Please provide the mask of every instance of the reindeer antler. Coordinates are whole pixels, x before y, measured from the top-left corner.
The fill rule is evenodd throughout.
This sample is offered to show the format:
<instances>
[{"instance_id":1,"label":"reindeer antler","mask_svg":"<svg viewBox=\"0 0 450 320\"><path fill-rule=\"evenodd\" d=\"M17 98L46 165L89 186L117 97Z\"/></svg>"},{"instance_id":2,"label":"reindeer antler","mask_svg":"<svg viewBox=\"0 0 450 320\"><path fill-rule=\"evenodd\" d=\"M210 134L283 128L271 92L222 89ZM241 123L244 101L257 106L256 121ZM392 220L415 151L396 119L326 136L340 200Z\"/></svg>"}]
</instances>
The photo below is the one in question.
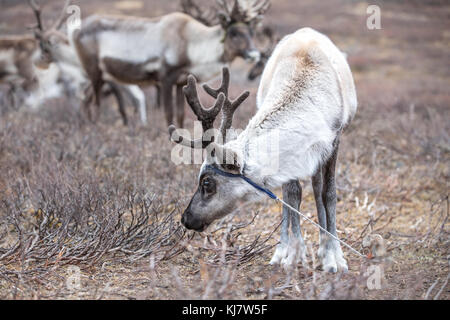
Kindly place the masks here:
<instances>
[{"instance_id":1,"label":"reindeer antler","mask_svg":"<svg viewBox=\"0 0 450 320\"><path fill-rule=\"evenodd\" d=\"M50 29L51 30L56 30L60 29L67 17L67 9L71 2L71 0L66 0L63 8L58 18L55 22Z\"/></svg>"},{"instance_id":2,"label":"reindeer antler","mask_svg":"<svg viewBox=\"0 0 450 320\"><path fill-rule=\"evenodd\" d=\"M44 27L42 20L42 16L41 7L36 1L37 0L28 0L28 2L33 11L37 21L37 28L41 33L45 32ZM67 16L67 8L72 0L66 0L62 11L58 18L53 25L49 28L47 32L50 31L55 31L59 29L61 27Z\"/></svg>"},{"instance_id":3,"label":"reindeer antler","mask_svg":"<svg viewBox=\"0 0 450 320\"><path fill-rule=\"evenodd\" d=\"M229 69L225 67L222 71L222 83L218 89L213 89L209 86L207 84L203 85L204 90L211 96L216 99L220 93L223 93L226 98L224 105L222 109L222 115L221 124L219 129L222 135L224 143L226 140L226 131L231 128L234 114L237 109L245 100L250 95L249 91L244 92L237 98L233 101L230 101L228 97L228 91L229 87L230 77Z\"/></svg>"},{"instance_id":4,"label":"reindeer antler","mask_svg":"<svg viewBox=\"0 0 450 320\"><path fill-rule=\"evenodd\" d=\"M191 16L200 22L206 25L207 26L211 26L215 24L216 24L216 15L214 11L209 8L201 8L196 4L194 0L181 0L181 7L183 12L190 15Z\"/></svg>"},{"instance_id":5,"label":"reindeer antler","mask_svg":"<svg viewBox=\"0 0 450 320\"><path fill-rule=\"evenodd\" d=\"M202 124L203 132L213 128L213 124L215 119L222 108L225 100L225 94L219 94L213 107L208 109L203 106L200 101L196 87L196 81L195 76L189 75L187 85L183 87L183 91L185 95L187 101L194 113ZM176 130L175 126L171 125L169 128L169 134L171 135L171 139L175 142L193 148L206 148L210 141L203 141L203 139L193 140L188 139L180 135L175 138L173 134Z\"/></svg>"},{"instance_id":6,"label":"reindeer antler","mask_svg":"<svg viewBox=\"0 0 450 320\"><path fill-rule=\"evenodd\" d=\"M213 128L213 124L219 112L222 110L222 118L220 127L220 131L225 142L226 130L231 128L234 113L237 109L249 95L248 91L241 94L238 98L231 102L228 97L228 92L230 77L228 68L224 67L222 75L222 83L218 89L213 89L207 85L203 86L204 90L211 96L216 99L215 105L207 110L200 102L198 95L195 78L191 75L188 78L188 84L182 89L185 95L188 103L198 119L202 124L203 132ZM205 148L214 140L208 141L203 141L203 139L192 140L177 134L175 126L171 125L169 131L172 141L193 148Z\"/></svg>"},{"instance_id":7,"label":"reindeer antler","mask_svg":"<svg viewBox=\"0 0 450 320\"><path fill-rule=\"evenodd\" d=\"M35 0L28 0L28 2L30 6L32 9L37 21L37 29L41 31L42 32L44 31L41 16L41 9L40 5L37 4Z\"/></svg>"},{"instance_id":8,"label":"reindeer antler","mask_svg":"<svg viewBox=\"0 0 450 320\"><path fill-rule=\"evenodd\" d=\"M230 23L239 22L249 23L258 18L262 16L270 7L270 0L234 0L231 8L228 4L226 0L217 0L217 3L220 9L229 17Z\"/></svg>"},{"instance_id":9,"label":"reindeer antler","mask_svg":"<svg viewBox=\"0 0 450 320\"><path fill-rule=\"evenodd\" d=\"M252 20L261 16L265 14L265 13L270 7L270 1L268 0L247 0L246 2L245 0L241 6L243 8L241 9L245 14L245 15L248 20Z\"/></svg>"}]
</instances>

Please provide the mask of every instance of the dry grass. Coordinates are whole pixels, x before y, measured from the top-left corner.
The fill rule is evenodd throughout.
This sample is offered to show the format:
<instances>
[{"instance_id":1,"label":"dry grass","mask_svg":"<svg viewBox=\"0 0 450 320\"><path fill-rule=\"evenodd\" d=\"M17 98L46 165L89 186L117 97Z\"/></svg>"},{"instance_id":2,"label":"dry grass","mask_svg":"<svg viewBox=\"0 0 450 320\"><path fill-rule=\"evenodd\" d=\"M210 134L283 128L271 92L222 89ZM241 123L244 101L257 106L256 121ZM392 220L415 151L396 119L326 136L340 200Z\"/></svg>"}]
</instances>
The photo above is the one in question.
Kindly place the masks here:
<instances>
[{"instance_id":1,"label":"dry grass","mask_svg":"<svg viewBox=\"0 0 450 320\"><path fill-rule=\"evenodd\" d=\"M383 31L365 30L365 3L336 0L326 4L277 0L267 18L283 34L307 25L327 33L349 57L357 85L359 108L356 118L342 139L338 164L338 187L337 224L340 237L358 249L368 253L362 242L369 233L382 235L388 256L370 264L383 267L384 279L380 290L368 290L366 269L371 266L345 250L350 269L348 274L329 275L316 269L317 229L306 223L302 224L303 234L309 248L309 264L287 271L267 265L277 241L281 207L269 200L244 206L232 215L215 224L204 234L187 233L179 224L180 214L188 202L194 188L198 166L175 166L170 160L171 149L162 112L153 108L153 92L149 89L149 124L144 127L137 124L137 119L127 127L122 126L117 110L111 100L105 103L99 123L89 124L64 99L52 101L37 111L11 109L3 102L0 114L0 298L83 299L209 299L213 298L326 299L449 299L449 177L450 149L449 94L450 74L447 65L449 39L447 15L450 7L436 2L381 2ZM236 115L237 127L243 127L255 111L256 84L244 80L248 68L241 60L233 64L231 93L237 95L243 86L253 93ZM0 26L2 32L19 32L31 17L21 4L9 6L0 13L1 21L15 17L14 23ZM81 2L84 16L94 11L135 13L132 8L104 5L99 1ZM175 9L175 2L153 1L145 3L136 13L160 14ZM309 182L304 182L302 211L315 219L315 203ZM74 266L80 268L80 287L75 291L66 285ZM187 127L192 128L193 115L188 111ZM50 1L56 13L59 7Z\"/></svg>"}]
</instances>

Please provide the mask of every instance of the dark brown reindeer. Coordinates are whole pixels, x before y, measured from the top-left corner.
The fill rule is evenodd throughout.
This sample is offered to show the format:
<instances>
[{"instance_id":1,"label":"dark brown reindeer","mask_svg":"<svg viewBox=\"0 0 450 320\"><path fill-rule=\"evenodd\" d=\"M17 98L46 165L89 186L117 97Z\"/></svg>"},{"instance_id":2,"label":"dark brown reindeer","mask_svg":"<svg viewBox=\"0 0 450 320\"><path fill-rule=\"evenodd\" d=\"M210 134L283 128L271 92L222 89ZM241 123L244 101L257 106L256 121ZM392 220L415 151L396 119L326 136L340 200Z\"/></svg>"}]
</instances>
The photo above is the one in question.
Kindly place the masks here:
<instances>
[{"instance_id":1,"label":"dark brown reindeer","mask_svg":"<svg viewBox=\"0 0 450 320\"><path fill-rule=\"evenodd\" d=\"M135 17L95 15L85 19L81 29L73 33L73 40L83 67L93 85L97 107L101 99L100 91L107 79L124 83L141 85L160 84L162 99L168 124L172 124L174 115L172 92L173 85L177 87L177 101L176 116L178 125L182 125L184 120L184 99L181 88L186 81L187 74L193 74L199 81L204 82L219 74L222 67L240 56L246 59L259 60L259 52L254 48L252 40L253 25L269 8L269 0L255 1L234 0L231 6L227 1L217 0L220 9L217 14L219 25L207 26L188 15L178 12L155 18L139 18Z\"/></svg>"},{"instance_id":2,"label":"dark brown reindeer","mask_svg":"<svg viewBox=\"0 0 450 320\"><path fill-rule=\"evenodd\" d=\"M265 26L260 33L260 37L267 42L266 48L261 51L261 55L259 60L252 67L249 72L247 77L250 81L254 80L262 74L266 64L276 45L279 40L274 31L271 27Z\"/></svg>"}]
</instances>

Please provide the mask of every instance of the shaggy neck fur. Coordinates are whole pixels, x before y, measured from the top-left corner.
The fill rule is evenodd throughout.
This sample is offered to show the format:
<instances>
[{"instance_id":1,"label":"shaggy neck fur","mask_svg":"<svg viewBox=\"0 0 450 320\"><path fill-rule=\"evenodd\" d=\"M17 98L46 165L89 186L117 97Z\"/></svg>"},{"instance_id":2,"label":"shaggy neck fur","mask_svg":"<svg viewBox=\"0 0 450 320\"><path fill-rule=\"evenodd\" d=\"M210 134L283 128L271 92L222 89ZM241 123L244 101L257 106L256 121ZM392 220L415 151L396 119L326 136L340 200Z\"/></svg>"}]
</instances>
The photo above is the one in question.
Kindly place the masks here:
<instances>
[{"instance_id":1,"label":"shaggy neck fur","mask_svg":"<svg viewBox=\"0 0 450 320\"><path fill-rule=\"evenodd\" d=\"M235 58L226 53L225 47L223 41L225 34L224 30L219 25L211 27L206 27L195 21L192 21L188 26L185 34L188 46L187 49L187 54L189 62L189 72L196 75L197 78L201 81L206 81L219 74L223 66Z\"/></svg>"},{"instance_id":2,"label":"shaggy neck fur","mask_svg":"<svg viewBox=\"0 0 450 320\"><path fill-rule=\"evenodd\" d=\"M250 121L246 129L233 141L228 142L225 147L233 152L240 161L242 173L263 186L274 188L294 179L305 179L311 177L321 163L328 159L334 147L333 143L344 127L352 118L356 110L356 95L350 70L345 59L340 52L327 37L307 27L298 31L282 40L275 50L264 71L258 91L258 112ZM272 141L272 147L267 147L266 141Z\"/></svg>"}]
</instances>

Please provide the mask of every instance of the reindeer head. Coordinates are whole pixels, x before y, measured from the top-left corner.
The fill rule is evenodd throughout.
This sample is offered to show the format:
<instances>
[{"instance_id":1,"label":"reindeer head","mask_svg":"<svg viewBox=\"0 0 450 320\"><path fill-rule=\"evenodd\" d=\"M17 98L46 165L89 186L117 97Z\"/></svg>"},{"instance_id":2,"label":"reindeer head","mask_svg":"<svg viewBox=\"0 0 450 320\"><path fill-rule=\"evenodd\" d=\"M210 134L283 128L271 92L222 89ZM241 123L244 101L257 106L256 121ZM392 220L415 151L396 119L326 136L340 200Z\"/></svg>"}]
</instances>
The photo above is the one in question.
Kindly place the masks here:
<instances>
[{"instance_id":1,"label":"reindeer head","mask_svg":"<svg viewBox=\"0 0 450 320\"><path fill-rule=\"evenodd\" d=\"M62 41L68 43L68 39L65 35L58 31L64 22L66 17L66 12L67 8L70 3L70 0L66 0L63 10L59 17L55 22L49 29L45 29L42 21L41 8L36 2L36 0L28 0L29 4L32 9L37 21L37 25L34 29L34 35L39 44L40 50L39 56L35 59L34 63L38 68L43 69L47 69L51 63L55 61L52 53L55 46Z\"/></svg>"},{"instance_id":2,"label":"reindeer head","mask_svg":"<svg viewBox=\"0 0 450 320\"><path fill-rule=\"evenodd\" d=\"M259 51L255 48L252 40L254 31L257 25L262 18L264 13L269 9L270 5L269 0L234 0L232 6L229 6L226 0L217 0L220 9L217 15L220 24L225 32L224 40L225 48L225 54L230 60L237 56L239 56L252 61L258 61L260 57Z\"/></svg>"},{"instance_id":3,"label":"reindeer head","mask_svg":"<svg viewBox=\"0 0 450 320\"><path fill-rule=\"evenodd\" d=\"M256 62L250 70L248 75L248 79L252 81L254 80L263 73L266 64L272 53L277 42L277 40L271 27L264 27L260 35L261 38L264 38L268 43L265 50L261 51L260 59Z\"/></svg>"},{"instance_id":4,"label":"reindeer head","mask_svg":"<svg viewBox=\"0 0 450 320\"><path fill-rule=\"evenodd\" d=\"M230 101L228 97L228 91L230 75L228 69L224 67L221 87L213 89L206 85L203 86L204 90L216 100L214 106L209 109L204 108L199 100L196 87L196 82L194 76L189 76L187 85L184 89L184 93L193 111L202 123L203 131L203 138L196 140L191 140L179 135L173 125L168 128L172 141L193 148L206 148L207 156L199 173L198 188L182 216L182 222L185 227L197 231L202 231L212 222L232 212L240 201L246 201L253 190L251 186L241 179L230 178L218 173L215 168L219 169L223 172L238 174L243 171L243 156L233 146L236 140L230 141L224 145L220 144L221 138L225 141L232 125L233 115L236 110L250 94L247 90L234 101ZM213 128L214 121L221 110L222 116L220 127L218 131Z\"/></svg>"},{"instance_id":5,"label":"reindeer head","mask_svg":"<svg viewBox=\"0 0 450 320\"><path fill-rule=\"evenodd\" d=\"M269 9L270 4L269 0L233 0L231 6L228 0L217 0L218 9L216 13L209 8L201 8L192 0L181 0L181 5L182 11L188 14L200 22L208 26L220 24L224 32L223 42L225 46L225 60L230 61L239 56L249 60L258 61L260 56L259 50L255 49L252 39L254 30L262 18L264 13Z\"/></svg>"}]
</instances>

